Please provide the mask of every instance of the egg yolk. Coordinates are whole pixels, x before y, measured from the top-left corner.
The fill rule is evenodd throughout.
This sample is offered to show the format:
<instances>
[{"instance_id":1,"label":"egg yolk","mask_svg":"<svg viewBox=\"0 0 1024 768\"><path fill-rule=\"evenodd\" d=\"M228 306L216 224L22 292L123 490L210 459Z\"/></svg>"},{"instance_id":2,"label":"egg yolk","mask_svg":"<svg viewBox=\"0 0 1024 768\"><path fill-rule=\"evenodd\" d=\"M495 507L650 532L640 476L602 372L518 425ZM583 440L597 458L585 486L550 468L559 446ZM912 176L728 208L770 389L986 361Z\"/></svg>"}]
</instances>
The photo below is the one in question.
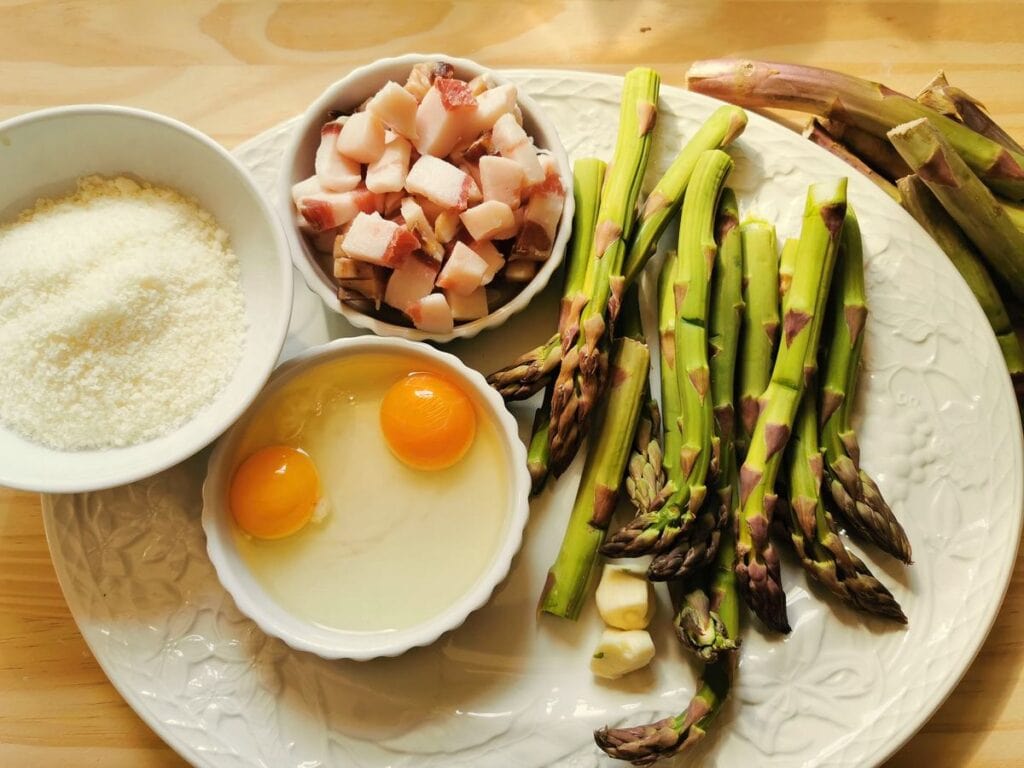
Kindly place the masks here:
<instances>
[{"instance_id":1,"label":"egg yolk","mask_svg":"<svg viewBox=\"0 0 1024 768\"><path fill-rule=\"evenodd\" d=\"M426 373L413 373L394 384L386 393L381 406L380 421L384 437L390 449L399 460L411 467L423 470L439 470L452 466L464 456L473 442L476 428L476 418L473 405L465 393L451 382L437 375Z\"/></svg>"},{"instance_id":2,"label":"egg yolk","mask_svg":"<svg viewBox=\"0 0 1024 768\"><path fill-rule=\"evenodd\" d=\"M239 527L250 535L262 539L278 539L297 533L310 519L320 498L320 484L316 468L311 458L305 452L286 446L268 446L257 451L245 459L237 469L232 480L229 497L230 510Z\"/></svg>"}]
</instances>

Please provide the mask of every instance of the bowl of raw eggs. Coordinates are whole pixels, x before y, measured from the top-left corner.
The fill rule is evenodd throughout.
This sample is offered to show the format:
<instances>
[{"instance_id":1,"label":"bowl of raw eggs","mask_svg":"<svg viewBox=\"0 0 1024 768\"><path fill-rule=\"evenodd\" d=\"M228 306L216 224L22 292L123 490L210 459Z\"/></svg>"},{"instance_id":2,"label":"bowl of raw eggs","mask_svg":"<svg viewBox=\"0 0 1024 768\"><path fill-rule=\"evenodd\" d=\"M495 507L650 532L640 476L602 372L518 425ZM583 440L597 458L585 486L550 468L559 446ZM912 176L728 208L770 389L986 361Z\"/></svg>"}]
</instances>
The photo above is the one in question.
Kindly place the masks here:
<instances>
[{"instance_id":1,"label":"bowl of raw eggs","mask_svg":"<svg viewBox=\"0 0 1024 768\"><path fill-rule=\"evenodd\" d=\"M470 613L481 607L508 572L521 541L528 514L529 480L524 449L515 421L482 376L448 353L400 339L367 336L341 339L311 349L280 366L258 398L213 450L204 487L202 520L209 554L221 582L239 607L267 633L296 648L328 658L368 659L395 655L430 642L462 624Z\"/></svg>"}]
</instances>

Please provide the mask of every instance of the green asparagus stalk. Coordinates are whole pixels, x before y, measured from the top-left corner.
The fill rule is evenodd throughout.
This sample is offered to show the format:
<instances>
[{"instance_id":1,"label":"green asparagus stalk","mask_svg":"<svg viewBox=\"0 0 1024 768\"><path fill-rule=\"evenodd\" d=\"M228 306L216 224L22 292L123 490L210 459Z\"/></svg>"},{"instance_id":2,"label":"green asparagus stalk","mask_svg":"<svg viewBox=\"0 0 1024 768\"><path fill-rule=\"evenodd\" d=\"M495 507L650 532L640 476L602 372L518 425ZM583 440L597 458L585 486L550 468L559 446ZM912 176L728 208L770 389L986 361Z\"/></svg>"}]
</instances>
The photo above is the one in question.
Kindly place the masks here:
<instances>
[{"instance_id":1,"label":"green asparagus stalk","mask_svg":"<svg viewBox=\"0 0 1024 768\"><path fill-rule=\"evenodd\" d=\"M1019 301L1024 301L1024 234L1017 229L993 195L981 182L942 134L927 120L918 120L895 127L889 134L892 143L980 251Z\"/></svg>"},{"instance_id":2,"label":"green asparagus stalk","mask_svg":"<svg viewBox=\"0 0 1024 768\"><path fill-rule=\"evenodd\" d=\"M531 479L531 496L537 496L543 489L549 473L549 458L550 460L548 433L550 418L550 403L551 389L549 386L545 391L542 403L535 413L527 456L527 466Z\"/></svg>"},{"instance_id":3,"label":"green asparagus stalk","mask_svg":"<svg viewBox=\"0 0 1024 768\"><path fill-rule=\"evenodd\" d=\"M594 732L594 737L598 747L611 757L630 761L637 765L650 765L661 759L689 749L702 740L726 701L736 670L736 654L720 650L714 662L705 665L700 686L683 713L645 725L610 729L606 727ZM717 556L709 606L711 614L718 617L725 639L731 638L738 645L739 629L739 602L733 565L735 547L731 529L734 521L739 493L734 461L732 481L732 511Z\"/></svg>"},{"instance_id":4,"label":"green asparagus stalk","mask_svg":"<svg viewBox=\"0 0 1024 768\"><path fill-rule=\"evenodd\" d=\"M639 515L655 512L662 507L667 497L665 490L665 473L663 465L663 454L659 436L661 426L660 411L657 401L651 398L648 391L645 407L641 412L636 432L633 451L628 462L625 483L627 495Z\"/></svg>"},{"instance_id":5,"label":"green asparagus stalk","mask_svg":"<svg viewBox=\"0 0 1024 768\"><path fill-rule=\"evenodd\" d=\"M560 304L559 331L572 312L573 303L582 301L581 294L593 244L597 213L606 167L603 161L593 158L582 158L573 165L573 189L575 206L573 221L573 239L569 250L563 294ZM491 374L487 382L500 392L506 401L526 399L545 387L560 365L561 357L561 339L558 332L544 344L526 353L507 366ZM539 435L539 426L535 423L533 435ZM550 404L550 395L544 398Z\"/></svg>"},{"instance_id":6,"label":"green asparagus stalk","mask_svg":"<svg viewBox=\"0 0 1024 768\"><path fill-rule=\"evenodd\" d=\"M705 663L714 662L722 652L735 650L737 646L735 638L730 636L721 618L711 607L711 598L702 586L687 591L682 597L674 621L675 632L681 643Z\"/></svg>"},{"instance_id":7,"label":"green asparagus stalk","mask_svg":"<svg viewBox=\"0 0 1024 768\"><path fill-rule=\"evenodd\" d=\"M650 354L646 344L631 338L618 338L613 345L611 364L612 376L608 393L598 413L597 438L588 453L565 535L554 564L550 568L540 600L540 611L574 620L578 617L584 601L591 572L616 504L625 466L631 447L648 380Z\"/></svg>"},{"instance_id":8,"label":"green asparagus stalk","mask_svg":"<svg viewBox=\"0 0 1024 768\"><path fill-rule=\"evenodd\" d=\"M786 299L780 347L773 369L771 381L764 396L765 405L759 416L740 475L741 509L737 526L737 582L747 604L768 627L776 631L789 632L789 627L777 550L768 536L776 503L775 482L781 460L807 380L814 372L815 356L808 352L817 348L835 258L846 212L846 178L835 182L814 184L809 188L798 249L795 258L797 266Z\"/></svg>"},{"instance_id":9,"label":"green asparagus stalk","mask_svg":"<svg viewBox=\"0 0 1024 768\"><path fill-rule=\"evenodd\" d=\"M712 276L712 288L708 327L711 356L709 361L711 402L714 419L712 446L715 497L700 510L691 533L680 538L673 548L654 557L648 569L648 578L652 580L684 579L713 562L719 546L721 531L729 512L729 496L736 420L734 402L736 358L742 312L743 246L737 201L734 193L727 188L722 191L716 221L716 241L718 245L718 260Z\"/></svg>"},{"instance_id":10,"label":"green asparagus stalk","mask_svg":"<svg viewBox=\"0 0 1024 768\"><path fill-rule=\"evenodd\" d=\"M608 539L601 552L610 557L632 557L665 551L674 544L679 535L692 525L706 494L705 482L711 459L712 410L707 349L707 322L710 294L710 278L717 251L714 235L714 225L717 202L725 177L734 165L729 156L716 149L701 154L683 205L678 254L663 267L660 315L662 351L662 403L665 421L664 458L669 498L656 513L639 515ZM672 333L667 334L670 316Z\"/></svg>"},{"instance_id":11,"label":"green asparagus stalk","mask_svg":"<svg viewBox=\"0 0 1024 768\"><path fill-rule=\"evenodd\" d=\"M819 121L823 129L882 177L891 183L896 179L908 174L909 169L904 160L892 146L886 137L877 135L835 119L820 119Z\"/></svg>"},{"instance_id":12,"label":"green asparagus stalk","mask_svg":"<svg viewBox=\"0 0 1024 768\"><path fill-rule=\"evenodd\" d=\"M979 255L958 226L948 215L931 193L924 182L916 176L911 175L897 181L903 201L903 206L933 238L963 277L979 302L995 334L1019 396L1024 392L1024 352L997 289Z\"/></svg>"},{"instance_id":13,"label":"green asparagus stalk","mask_svg":"<svg viewBox=\"0 0 1024 768\"><path fill-rule=\"evenodd\" d=\"M859 450L855 432L850 424L851 399L855 391L867 309L864 287L863 256L860 229L853 210L849 208L843 232L841 255L830 302L831 308L825 368L821 391L821 421L831 496L851 531L871 541L885 551L907 563L911 563L911 547L906 534L871 478L859 465Z\"/></svg>"},{"instance_id":14,"label":"green asparagus stalk","mask_svg":"<svg viewBox=\"0 0 1024 768\"><path fill-rule=\"evenodd\" d=\"M744 456L760 410L760 398L769 383L780 319L779 314L780 289L779 282L779 259L774 225L757 219L748 219L741 227L743 258L743 288L744 312L739 357L739 427L737 431L737 445L740 456Z\"/></svg>"},{"instance_id":15,"label":"green asparagus stalk","mask_svg":"<svg viewBox=\"0 0 1024 768\"><path fill-rule=\"evenodd\" d=\"M638 68L630 71L625 77L617 144L602 192L591 251L583 289L584 302L574 302L561 330L562 358L552 398L550 436L552 472L559 476L570 464L588 430L592 413L600 398L608 374L608 349L624 288L622 270L627 246L635 221L635 210L651 147L660 83L660 76L651 69Z\"/></svg>"},{"instance_id":16,"label":"green asparagus stalk","mask_svg":"<svg viewBox=\"0 0 1024 768\"><path fill-rule=\"evenodd\" d=\"M784 243L779 260L779 301L783 303L792 283L797 253L799 242L799 238L788 238Z\"/></svg>"},{"instance_id":17,"label":"green asparagus stalk","mask_svg":"<svg viewBox=\"0 0 1024 768\"><path fill-rule=\"evenodd\" d=\"M1024 154L1008 149L904 95L879 84L827 70L804 66L737 59L697 61L688 70L688 86L692 90L746 107L771 107L799 110L842 121L881 137L897 125L921 118L928 118L985 183L1011 200L1024 200Z\"/></svg>"},{"instance_id":18,"label":"green asparagus stalk","mask_svg":"<svg viewBox=\"0 0 1024 768\"><path fill-rule=\"evenodd\" d=\"M812 118L803 131L803 136L831 153L868 178L884 192L896 201L900 202L899 192L894 184L885 177L871 168L864 160L825 129L820 120L816 118Z\"/></svg>"},{"instance_id":19,"label":"green asparagus stalk","mask_svg":"<svg viewBox=\"0 0 1024 768\"><path fill-rule=\"evenodd\" d=\"M654 188L641 214L633 235L623 268L624 283L626 287L633 284L646 265L667 225L678 211L697 158L705 150L726 147L739 136L746 124L746 113L734 106L726 105L715 111L687 143ZM531 396L545 386L549 379L556 375L560 366L562 350L560 336L556 334L545 343L523 355L507 367L491 374L487 380L508 400L520 400ZM574 222L575 244L581 233L589 237L587 248L592 244L597 212L596 196L591 207L580 201L578 192ZM577 164L574 171L578 185L586 169ZM563 299L563 318L572 314L565 309L567 302ZM577 264L573 257L569 264Z\"/></svg>"},{"instance_id":20,"label":"green asparagus stalk","mask_svg":"<svg viewBox=\"0 0 1024 768\"><path fill-rule=\"evenodd\" d=\"M1024 154L1024 148L994 121L981 103L961 89L951 86L941 69L917 97L918 102L946 116L959 121L984 136L1012 151Z\"/></svg>"},{"instance_id":21,"label":"green asparagus stalk","mask_svg":"<svg viewBox=\"0 0 1024 768\"><path fill-rule=\"evenodd\" d=\"M864 563L847 549L840 536L835 522L826 508L821 492L823 473L823 459L819 441L816 401L809 390L808 395L802 398L795 430L786 455L789 496L787 527L795 550L806 572L841 600L859 610L906 624L906 617L890 591L876 579Z\"/></svg>"},{"instance_id":22,"label":"green asparagus stalk","mask_svg":"<svg viewBox=\"0 0 1024 768\"><path fill-rule=\"evenodd\" d=\"M655 250L664 231L681 207L683 197L698 159L703 151L728 147L742 132L747 124L747 115L743 110L732 105L723 105L714 112L687 143L648 196L643 208L625 260L624 275L627 284L631 284L642 270Z\"/></svg>"}]
</instances>

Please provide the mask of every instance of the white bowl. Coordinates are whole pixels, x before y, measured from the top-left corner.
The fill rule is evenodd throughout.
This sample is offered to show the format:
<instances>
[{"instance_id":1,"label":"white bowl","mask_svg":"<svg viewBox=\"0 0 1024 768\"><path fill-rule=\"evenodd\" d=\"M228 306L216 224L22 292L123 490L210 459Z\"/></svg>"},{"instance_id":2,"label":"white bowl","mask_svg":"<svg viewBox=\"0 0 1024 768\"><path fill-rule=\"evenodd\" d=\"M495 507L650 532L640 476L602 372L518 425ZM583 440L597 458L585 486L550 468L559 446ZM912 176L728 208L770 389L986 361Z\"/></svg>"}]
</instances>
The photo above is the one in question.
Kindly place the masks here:
<instances>
[{"instance_id":1,"label":"white bowl","mask_svg":"<svg viewBox=\"0 0 1024 768\"><path fill-rule=\"evenodd\" d=\"M366 335L339 339L308 350L280 366L247 412L216 446L210 458L203 493L202 523L207 539L207 550L222 585L232 595L239 610L251 618L266 634L277 637L295 649L313 653L325 658L363 660L384 656L396 656L412 648L430 644L444 633L461 625L472 612L484 605L497 585L508 575L513 558L521 546L524 527L528 519L530 479L526 467L526 450L519 437L517 424L496 392L486 382L483 376L452 355L424 344ZM237 529L227 502L236 450L248 424L266 400L288 382L322 364L374 352L397 354L441 372L465 388L497 429L509 471L509 510L498 551L471 588L440 614L416 626L401 630L349 632L333 629L293 616L264 590L243 559L236 545Z\"/></svg>"},{"instance_id":2,"label":"white bowl","mask_svg":"<svg viewBox=\"0 0 1024 768\"><path fill-rule=\"evenodd\" d=\"M524 126L538 148L549 150L559 166L566 197L551 254L531 281L508 302L482 318L456 326L450 334L434 334L380 320L341 302L338 297L336 284L318 264L313 249L295 224L296 213L291 194L293 184L312 175L315 152L320 140L320 130L332 110L352 110L371 96L389 80L404 83L412 67L417 63L441 60L453 65L456 76L467 80L485 73L490 74L497 85L507 82L500 75L470 60L439 54L408 54L399 57L385 58L351 71L348 75L327 88L298 121L286 150L277 201L295 264L310 289L318 295L329 308L343 316L354 325L380 335L439 342L472 337L485 329L497 326L527 306L531 299L545 287L563 259L571 230L574 207L570 162L553 123L533 99L519 90L518 102L523 115Z\"/></svg>"},{"instance_id":3,"label":"white bowl","mask_svg":"<svg viewBox=\"0 0 1024 768\"><path fill-rule=\"evenodd\" d=\"M165 469L194 454L219 436L249 405L271 373L284 342L291 311L292 272L282 225L244 168L228 152L210 138L178 121L153 113L118 106L82 105L38 111L0 123L0 221L7 222L41 197L57 196L74 191L77 179L91 174L111 175L126 174L175 189L196 199L228 233L240 263L247 327L244 352L230 380L215 398L188 422L161 437L129 447L94 450L62 451L38 445L0 427L0 485L43 492L81 492L125 484Z\"/></svg>"}]
</instances>

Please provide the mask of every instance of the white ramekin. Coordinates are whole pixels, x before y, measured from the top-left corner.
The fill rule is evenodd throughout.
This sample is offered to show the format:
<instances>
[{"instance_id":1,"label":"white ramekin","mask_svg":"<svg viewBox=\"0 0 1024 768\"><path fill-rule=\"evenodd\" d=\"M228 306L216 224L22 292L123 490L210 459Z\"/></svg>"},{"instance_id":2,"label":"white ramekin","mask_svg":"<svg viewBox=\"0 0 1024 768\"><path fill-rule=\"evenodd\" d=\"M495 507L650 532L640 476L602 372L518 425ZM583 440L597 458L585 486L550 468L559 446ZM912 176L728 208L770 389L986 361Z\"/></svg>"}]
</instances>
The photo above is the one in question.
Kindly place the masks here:
<instances>
[{"instance_id":1,"label":"white ramekin","mask_svg":"<svg viewBox=\"0 0 1024 768\"><path fill-rule=\"evenodd\" d=\"M365 335L340 339L309 349L280 366L247 412L219 442L210 457L203 493L202 523L207 539L207 550L222 585L232 595L239 610L251 618L266 634L279 638L293 648L331 659L365 660L385 656L396 656L412 648L429 644L446 632L459 627L470 614L486 602L497 585L506 577L521 543L528 516L530 480L526 467L526 450L519 436L517 424L496 392L488 386L483 376L452 355L426 345L399 339ZM294 378L326 363L375 352L406 356L412 365L441 372L468 390L487 418L496 426L509 472L508 512L498 549L489 565L467 592L436 616L411 628L377 632L348 632L331 629L294 616L266 592L243 559L236 545L237 530L227 503L235 452L250 419L254 417L268 397Z\"/></svg>"},{"instance_id":2,"label":"white ramekin","mask_svg":"<svg viewBox=\"0 0 1024 768\"><path fill-rule=\"evenodd\" d=\"M475 336L484 329L495 327L526 307L532 298L544 288L563 259L570 234L574 209L571 166L555 127L536 102L522 91L518 92L518 102L524 118L524 126L538 148L548 150L557 161L566 197L551 254L529 284L504 305L480 319L456 326L450 334L432 334L380 320L339 301L336 285L318 264L313 250L296 225L296 213L291 193L293 184L312 175L315 153L320 141L320 129L332 110L351 110L371 96L389 80L404 83L413 65L427 61L445 61L453 66L458 77L469 79L484 73L490 74L497 85L506 81L498 74L470 60L439 54L409 54L399 57L385 58L356 69L326 89L297 122L284 157L277 202L295 264L307 284L329 308L343 316L355 326L367 329L378 335L443 342Z\"/></svg>"},{"instance_id":3,"label":"white ramekin","mask_svg":"<svg viewBox=\"0 0 1024 768\"><path fill-rule=\"evenodd\" d=\"M73 193L78 178L94 174L107 176L127 174L158 185L170 187L197 200L229 235L231 246L239 261L247 327L241 359L228 382L212 401L187 422L156 439L123 448L63 451L38 445L0 427L0 485L43 492L80 492L122 485L156 473L193 455L224 432L254 399L272 372L284 343L291 312L293 284L289 251L278 216L261 194L248 172L229 152L204 134L171 118L138 109L106 105L77 105L34 112L0 123L0 221L9 221L39 198Z\"/></svg>"}]
</instances>

